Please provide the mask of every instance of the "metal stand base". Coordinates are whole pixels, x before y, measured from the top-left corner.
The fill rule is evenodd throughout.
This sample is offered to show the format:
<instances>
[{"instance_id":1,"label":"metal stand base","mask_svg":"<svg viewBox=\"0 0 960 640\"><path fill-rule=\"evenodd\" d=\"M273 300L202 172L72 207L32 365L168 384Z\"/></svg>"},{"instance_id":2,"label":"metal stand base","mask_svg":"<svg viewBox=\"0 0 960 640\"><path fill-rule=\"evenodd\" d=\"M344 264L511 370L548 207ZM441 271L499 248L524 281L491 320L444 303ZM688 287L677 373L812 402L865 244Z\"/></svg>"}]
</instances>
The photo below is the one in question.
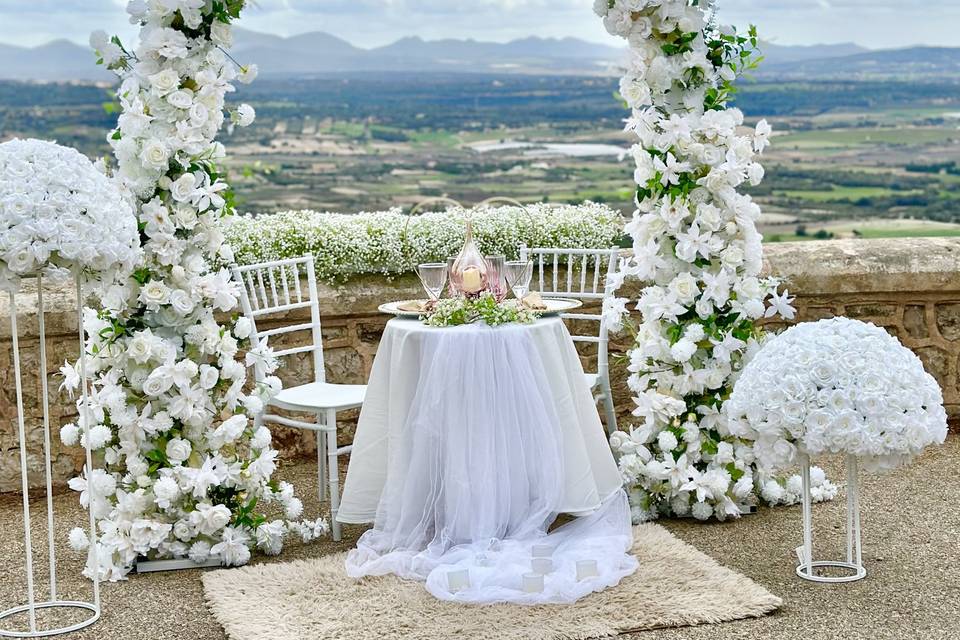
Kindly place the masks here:
<instances>
[{"instance_id":1,"label":"metal stand base","mask_svg":"<svg viewBox=\"0 0 960 640\"><path fill-rule=\"evenodd\" d=\"M17 614L28 613L41 609L78 609L90 611L92 615L83 621L69 626L46 630L38 629L34 631L13 631L5 629L0 629L0 637L21 638L29 638L46 637L74 632L85 628L96 622L100 617L100 611L98 607L89 603L76 601L52 601L23 605L0 612L0 621Z\"/></svg>"},{"instance_id":2,"label":"metal stand base","mask_svg":"<svg viewBox=\"0 0 960 640\"><path fill-rule=\"evenodd\" d=\"M846 561L818 561L813 559L812 544L812 520L810 468L809 456L801 455L801 472L803 491L803 545L797 549L799 561L796 572L799 577L810 581L824 583L840 583L857 581L867 576L867 572L862 563L862 557L857 460L855 456L847 456L846 462L847 472L847 517L846 530L847 536ZM846 570L850 575L834 576L817 575L813 570L818 568L832 568Z\"/></svg>"},{"instance_id":3,"label":"metal stand base","mask_svg":"<svg viewBox=\"0 0 960 640\"><path fill-rule=\"evenodd\" d=\"M26 603L0 612L0 622L18 614L26 614L28 630L12 630L0 627L0 637L19 638L47 637L76 631L91 625L101 617L99 571L93 571L93 592L92 603L58 599L58 590L52 481L51 434L45 324L45 312L43 296L43 278L35 273L37 290L37 314L39 346L39 366L37 372L40 377L47 513L47 539L49 570L49 600L38 602L34 577L33 546L28 476L28 449L20 352L16 291L10 291L10 319L20 461L26 579ZM77 275L77 306L78 334L80 349L79 359L81 386L80 419L77 423L85 433L92 427L89 412L89 384L83 323L83 280ZM72 625L51 629L42 629L37 620L37 611L42 609L77 609L89 611L91 615L83 621ZM89 549L87 560L90 567L99 568L97 530L93 508L87 508ZM86 438L84 476L89 478L94 469L93 456L88 438ZM94 502L94 486L92 482L88 489L90 504Z\"/></svg>"},{"instance_id":4,"label":"metal stand base","mask_svg":"<svg viewBox=\"0 0 960 640\"><path fill-rule=\"evenodd\" d=\"M135 570L138 574L163 571L170 571L194 569L206 568L223 567L223 563L218 559L211 559L201 563L194 562L188 558L180 559L148 560L138 560L135 566Z\"/></svg>"}]
</instances>

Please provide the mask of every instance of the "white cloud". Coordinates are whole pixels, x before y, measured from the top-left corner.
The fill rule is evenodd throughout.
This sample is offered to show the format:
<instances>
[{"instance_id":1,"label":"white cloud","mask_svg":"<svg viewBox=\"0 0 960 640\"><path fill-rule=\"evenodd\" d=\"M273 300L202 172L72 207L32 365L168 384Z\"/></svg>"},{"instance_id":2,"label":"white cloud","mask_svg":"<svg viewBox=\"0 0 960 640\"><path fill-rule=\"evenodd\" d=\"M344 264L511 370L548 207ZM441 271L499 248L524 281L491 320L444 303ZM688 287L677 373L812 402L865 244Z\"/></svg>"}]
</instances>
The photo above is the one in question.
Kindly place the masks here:
<instances>
[{"instance_id":1,"label":"white cloud","mask_svg":"<svg viewBox=\"0 0 960 640\"><path fill-rule=\"evenodd\" d=\"M259 0L247 10L240 24L245 28L288 35L312 31L326 31L364 47L388 43L402 36L417 35L430 39L467 37L500 41L532 35L561 37L568 36L613 43L592 11L592 0ZM853 41L877 48L922 44L956 46L956 30L960 23L960 0L719 0L719 16L723 21L742 27L754 22L764 37L785 44ZM126 0L0 0L0 42L35 45L60 37L84 43L90 31L100 28L132 38L136 29L128 24L124 10Z\"/></svg>"}]
</instances>

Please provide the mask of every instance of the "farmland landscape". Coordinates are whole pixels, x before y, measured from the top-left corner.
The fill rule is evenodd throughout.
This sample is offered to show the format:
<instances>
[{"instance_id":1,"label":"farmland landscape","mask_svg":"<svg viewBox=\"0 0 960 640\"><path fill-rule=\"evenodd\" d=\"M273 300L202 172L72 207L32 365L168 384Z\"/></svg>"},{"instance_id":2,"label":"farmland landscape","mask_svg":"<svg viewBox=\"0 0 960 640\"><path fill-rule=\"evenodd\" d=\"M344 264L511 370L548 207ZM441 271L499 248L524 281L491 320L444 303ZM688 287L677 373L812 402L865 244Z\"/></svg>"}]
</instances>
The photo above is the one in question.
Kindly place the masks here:
<instances>
[{"instance_id":1,"label":"farmland landscape","mask_svg":"<svg viewBox=\"0 0 960 640\"><path fill-rule=\"evenodd\" d=\"M500 195L526 202L604 201L629 215L632 210L631 173L627 137L620 131L625 112L618 99L615 71L589 59L570 63L544 53L550 60L528 61L530 68L501 70L497 64L434 68L420 58L421 71L374 70L265 72L254 84L241 87L236 97L256 107L257 122L224 138L230 154L229 168L241 211L261 212L305 208L346 212L412 205L428 197L444 196L469 204ZM960 234L960 49L918 49L906 64L904 52L885 52L869 65L862 51L822 51L822 55L840 55L836 63L818 63L817 52L774 50L769 70L745 85L735 101L750 122L766 117L777 131L764 161L768 176L752 193L764 207L761 229L768 241L840 237L888 237ZM70 82L0 81L0 139L29 136L53 138L96 156L108 153L105 136L115 120L109 82L95 77ZM790 55L805 58L789 65Z\"/></svg>"}]
</instances>

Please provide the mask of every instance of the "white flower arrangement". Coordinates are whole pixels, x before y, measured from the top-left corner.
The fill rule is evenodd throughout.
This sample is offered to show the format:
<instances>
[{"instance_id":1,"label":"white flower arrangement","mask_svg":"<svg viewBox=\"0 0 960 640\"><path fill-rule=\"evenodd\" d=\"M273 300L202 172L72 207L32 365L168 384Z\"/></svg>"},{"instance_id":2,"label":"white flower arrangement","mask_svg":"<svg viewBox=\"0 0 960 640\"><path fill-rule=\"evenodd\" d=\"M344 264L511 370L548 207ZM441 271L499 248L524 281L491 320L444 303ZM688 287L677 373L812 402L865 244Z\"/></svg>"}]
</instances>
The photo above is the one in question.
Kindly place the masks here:
<instances>
[{"instance_id":1,"label":"white flower arrangement","mask_svg":"<svg viewBox=\"0 0 960 640\"><path fill-rule=\"evenodd\" d=\"M199 563L214 557L227 565L245 563L254 545L272 554L281 550L283 533L294 533L306 541L326 532L326 521L298 522L303 507L289 484L272 480L277 458L268 430L257 426L252 417L281 385L275 376L252 388L247 382L247 367L235 358L248 344L249 326L242 318L221 327L214 314L235 309L239 293L228 272L213 265L233 260L220 227L221 219L233 213L228 186L220 169L225 148L214 140L225 121L224 100L239 72L221 46L230 43L232 20L239 16L245 0L130 2L128 12L141 27L140 44L132 53L102 32L90 38L102 62L123 78L117 94L123 111L109 139L118 161L117 175L136 196L144 256L130 278L103 291L100 311L86 310L83 322L95 385L89 424L68 425L61 432L66 444L89 437L103 468L71 480L70 486L81 493L81 502L100 519L100 574L103 579L122 579L139 555L154 559L188 557ZM274 502L290 520L270 523L254 508ZM246 355L270 373L276 366L270 349ZM240 125L249 124L254 112L241 106L233 120ZM67 375L66 388L76 384L76 375ZM89 474L95 491L87 491ZM255 75L241 71L240 80Z\"/></svg>"},{"instance_id":2,"label":"white flower arrangement","mask_svg":"<svg viewBox=\"0 0 960 640\"><path fill-rule=\"evenodd\" d=\"M22 276L37 273L59 280L82 273L103 283L128 276L140 256L139 235L133 207L117 183L99 171L91 161L74 149L35 139L14 140L0 144L0 289L16 289Z\"/></svg>"},{"instance_id":3,"label":"white flower arrangement","mask_svg":"<svg viewBox=\"0 0 960 640\"><path fill-rule=\"evenodd\" d=\"M755 321L778 314L790 320L794 315L787 292L779 293L777 280L760 277L762 259L761 236L754 227L761 211L749 196L736 191L744 183L758 184L764 171L755 158L769 145L770 127L762 120L753 131L743 132L743 113L726 105L738 74L756 65L757 32L752 28L746 37L717 28L708 17L713 0L596 0L594 7L610 33L626 38L632 51L619 91L632 112L625 129L639 139L630 151L635 163L637 211L625 228L633 239L634 257L624 264L615 286L625 277L636 277L647 283L636 306L643 316L630 357L628 387L634 392L640 426L612 436L624 481L630 486L634 518L641 521L663 513L692 514L698 518L738 516L741 503L780 502L784 495L763 488L770 479L756 467L752 442L731 432L722 406L746 354L755 348L761 333ZM624 301L610 308L625 308Z\"/></svg>"},{"instance_id":4,"label":"white flower arrangement","mask_svg":"<svg viewBox=\"0 0 960 640\"><path fill-rule=\"evenodd\" d=\"M909 462L927 446L944 442L948 430L940 385L924 369L918 357L887 332L871 324L843 317L796 325L768 342L744 368L726 406L732 432L755 441L754 452L760 464L774 471L794 465L797 451L813 456L828 453L841 453L856 456L867 469L892 469Z\"/></svg>"},{"instance_id":5,"label":"white flower arrangement","mask_svg":"<svg viewBox=\"0 0 960 640\"><path fill-rule=\"evenodd\" d=\"M476 297L456 296L435 301L422 316L423 321L427 326L441 327L456 326L481 322L493 327L508 323L531 324L539 317L539 313L527 307L519 301L513 300L498 302L493 294L485 292Z\"/></svg>"},{"instance_id":6,"label":"white flower arrangement","mask_svg":"<svg viewBox=\"0 0 960 640\"><path fill-rule=\"evenodd\" d=\"M448 256L457 255L463 243L466 213L458 209L408 216L397 207L388 211L347 214L299 211L243 216L232 220L225 233L237 262L244 264L313 254L318 278L328 281L341 280L357 274L395 275L412 271L419 263L445 261ZM578 205L558 205L535 204L522 208L513 206L477 209L470 213L475 238L483 253L516 257L519 245L576 248L608 248L617 244L622 234L623 221L619 213L605 205L588 202Z\"/></svg>"}]
</instances>

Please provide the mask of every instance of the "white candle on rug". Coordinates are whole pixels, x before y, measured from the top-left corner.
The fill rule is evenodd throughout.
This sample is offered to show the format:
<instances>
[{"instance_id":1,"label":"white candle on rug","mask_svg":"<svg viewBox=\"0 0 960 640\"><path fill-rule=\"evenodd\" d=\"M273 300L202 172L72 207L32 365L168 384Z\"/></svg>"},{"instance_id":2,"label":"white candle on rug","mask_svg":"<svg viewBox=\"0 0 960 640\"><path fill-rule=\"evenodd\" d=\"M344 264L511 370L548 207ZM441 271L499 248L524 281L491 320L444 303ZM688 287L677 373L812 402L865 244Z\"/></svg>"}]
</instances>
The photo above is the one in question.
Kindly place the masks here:
<instances>
[{"instance_id":1,"label":"white candle on rug","mask_svg":"<svg viewBox=\"0 0 960 640\"><path fill-rule=\"evenodd\" d=\"M522 575L522 583L523 591L527 593L542 593L544 589L544 576L538 573L527 573Z\"/></svg>"},{"instance_id":2,"label":"white candle on rug","mask_svg":"<svg viewBox=\"0 0 960 640\"><path fill-rule=\"evenodd\" d=\"M543 575L550 574L553 570L553 562L551 558L539 557L534 557L531 561L531 566L534 572Z\"/></svg>"},{"instance_id":3,"label":"white candle on rug","mask_svg":"<svg viewBox=\"0 0 960 640\"><path fill-rule=\"evenodd\" d=\"M553 553L553 547L548 544L534 544L531 549L531 553L532 557L537 558L548 558L552 557Z\"/></svg>"},{"instance_id":4,"label":"white candle on rug","mask_svg":"<svg viewBox=\"0 0 960 640\"><path fill-rule=\"evenodd\" d=\"M465 569L448 571L447 576L449 590L454 593L471 588L470 587L470 581L469 570Z\"/></svg>"},{"instance_id":5,"label":"white candle on rug","mask_svg":"<svg viewBox=\"0 0 960 640\"><path fill-rule=\"evenodd\" d=\"M583 560L578 560L576 563L577 581L582 581L591 578L597 577L599 574L596 560L590 559Z\"/></svg>"}]
</instances>

